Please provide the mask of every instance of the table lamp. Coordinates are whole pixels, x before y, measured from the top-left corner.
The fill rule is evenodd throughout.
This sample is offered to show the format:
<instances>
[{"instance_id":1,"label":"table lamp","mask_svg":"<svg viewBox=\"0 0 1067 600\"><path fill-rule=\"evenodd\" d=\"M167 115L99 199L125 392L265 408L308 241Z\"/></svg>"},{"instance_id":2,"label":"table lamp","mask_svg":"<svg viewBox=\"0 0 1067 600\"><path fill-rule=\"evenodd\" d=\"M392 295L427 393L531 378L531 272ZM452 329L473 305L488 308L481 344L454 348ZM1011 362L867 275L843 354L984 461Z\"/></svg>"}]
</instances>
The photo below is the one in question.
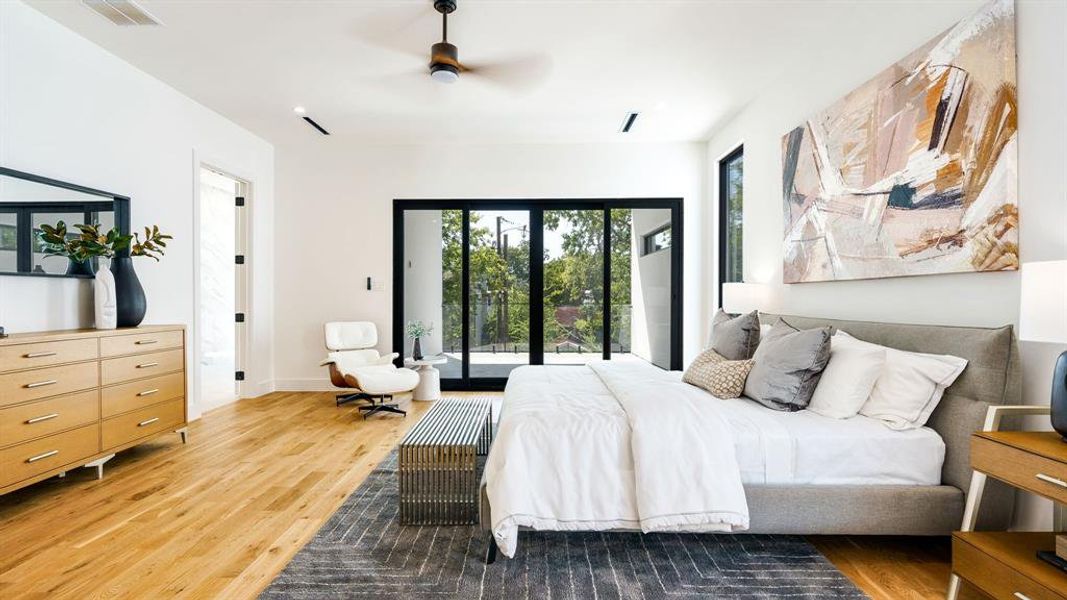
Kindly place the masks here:
<instances>
[{"instance_id":1,"label":"table lamp","mask_svg":"<svg viewBox=\"0 0 1067 600\"><path fill-rule=\"evenodd\" d=\"M730 282L723 284L722 299L722 305L723 311L729 314L744 314L756 310L761 311L765 309L766 302L769 291L768 286L764 284Z\"/></svg>"},{"instance_id":2,"label":"table lamp","mask_svg":"<svg viewBox=\"0 0 1067 600\"><path fill-rule=\"evenodd\" d=\"M1023 263L1020 302L1020 339L1026 341L1067 344L1067 260ZM1053 428L1067 441L1067 350L1059 355L1054 368L1051 398L1051 419Z\"/></svg>"}]
</instances>

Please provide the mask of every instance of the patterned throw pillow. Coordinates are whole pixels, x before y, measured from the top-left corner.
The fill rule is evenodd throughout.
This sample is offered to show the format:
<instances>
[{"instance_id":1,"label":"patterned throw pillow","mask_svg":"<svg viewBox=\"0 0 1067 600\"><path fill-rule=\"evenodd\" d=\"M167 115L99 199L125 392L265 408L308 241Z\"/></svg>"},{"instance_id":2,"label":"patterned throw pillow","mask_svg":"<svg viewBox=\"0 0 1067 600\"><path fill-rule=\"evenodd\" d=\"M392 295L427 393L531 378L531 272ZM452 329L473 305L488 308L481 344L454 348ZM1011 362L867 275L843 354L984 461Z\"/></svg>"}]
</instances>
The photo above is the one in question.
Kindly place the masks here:
<instances>
[{"instance_id":1,"label":"patterned throw pillow","mask_svg":"<svg viewBox=\"0 0 1067 600\"><path fill-rule=\"evenodd\" d=\"M702 388L718 398L725 399L738 397L742 394L747 376L753 365L754 360L728 360L712 350L706 350L694 360L683 375L683 381Z\"/></svg>"}]
</instances>

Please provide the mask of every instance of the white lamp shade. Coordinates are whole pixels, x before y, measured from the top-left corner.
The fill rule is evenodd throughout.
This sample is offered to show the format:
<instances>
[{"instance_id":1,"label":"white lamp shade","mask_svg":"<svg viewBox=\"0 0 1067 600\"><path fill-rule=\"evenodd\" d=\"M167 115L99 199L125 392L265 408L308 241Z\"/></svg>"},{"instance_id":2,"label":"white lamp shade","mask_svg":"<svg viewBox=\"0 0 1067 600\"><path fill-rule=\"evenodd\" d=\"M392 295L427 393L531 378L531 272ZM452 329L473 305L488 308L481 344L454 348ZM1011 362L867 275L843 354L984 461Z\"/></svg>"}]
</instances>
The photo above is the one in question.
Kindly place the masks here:
<instances>
[{"instance_id":1,"label":"white lamp shade","mask_svg":"<svg viewBox=\"0 0 1067 600\"><path fill-rule=\"evenodd\" d=\"M767 285L751 283L724 283L723 290L722 306L724 311L731 314L751 312L753 310L764 310L769 290Z\"/></svg>"},{"instance_id":2,"label":"white lamp shade","mask_svg":"<svg viewBox=\"0 0 1067 600\"><path fill-rule=\"evenodd\" d=\"M1067 260L1050 261L1026 263L1022 265L1020 305L1020 322L1019 335L1022 340L1042 342L1067 343Z\"/></svg>"}]
</instances>

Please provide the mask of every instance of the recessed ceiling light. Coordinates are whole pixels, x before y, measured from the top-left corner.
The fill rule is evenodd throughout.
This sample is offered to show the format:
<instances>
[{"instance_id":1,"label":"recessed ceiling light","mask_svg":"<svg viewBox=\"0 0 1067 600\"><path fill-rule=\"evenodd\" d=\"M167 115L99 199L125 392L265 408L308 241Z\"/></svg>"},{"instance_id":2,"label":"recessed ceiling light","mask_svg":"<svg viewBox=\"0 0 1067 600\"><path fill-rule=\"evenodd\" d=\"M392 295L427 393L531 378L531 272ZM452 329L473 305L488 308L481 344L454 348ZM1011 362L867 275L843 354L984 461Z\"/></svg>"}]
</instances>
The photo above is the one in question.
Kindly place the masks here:
<instances>
[{"instance_id":1,"label":"recessed ceiling light","mask_svg":"<svg viewBox=\"0 0 1067 600\"><path fill-rule=\"evenodd\" d=\"M306 114L306 109L302 106L295 106L293 110L295 114L302 115Z\"/></svg>"}]
</instances>

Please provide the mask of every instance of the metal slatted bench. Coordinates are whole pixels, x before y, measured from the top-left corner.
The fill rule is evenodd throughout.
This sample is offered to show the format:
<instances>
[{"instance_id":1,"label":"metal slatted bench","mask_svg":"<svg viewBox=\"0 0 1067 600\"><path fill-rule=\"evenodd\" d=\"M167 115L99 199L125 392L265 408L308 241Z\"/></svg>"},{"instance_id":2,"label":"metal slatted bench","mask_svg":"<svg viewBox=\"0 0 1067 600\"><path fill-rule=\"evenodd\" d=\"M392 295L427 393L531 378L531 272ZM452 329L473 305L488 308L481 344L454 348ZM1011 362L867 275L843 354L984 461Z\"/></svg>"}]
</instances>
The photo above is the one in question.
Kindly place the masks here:
<instances>
[{"instance_id":1,"label":"metal slatted bench","mask_svg":"<svg viewBox=\"0 0 1067 600\"><path fill-rule=\"evenodd\" d=\"M479 520L479 489L478 456L487 456L492 439L492 403L486 399L444 399L436 402L423 418L401 440L399 450L399 481L400 523L404 525L456 525L477 524Z\"/></svg>"}]
</instances>

